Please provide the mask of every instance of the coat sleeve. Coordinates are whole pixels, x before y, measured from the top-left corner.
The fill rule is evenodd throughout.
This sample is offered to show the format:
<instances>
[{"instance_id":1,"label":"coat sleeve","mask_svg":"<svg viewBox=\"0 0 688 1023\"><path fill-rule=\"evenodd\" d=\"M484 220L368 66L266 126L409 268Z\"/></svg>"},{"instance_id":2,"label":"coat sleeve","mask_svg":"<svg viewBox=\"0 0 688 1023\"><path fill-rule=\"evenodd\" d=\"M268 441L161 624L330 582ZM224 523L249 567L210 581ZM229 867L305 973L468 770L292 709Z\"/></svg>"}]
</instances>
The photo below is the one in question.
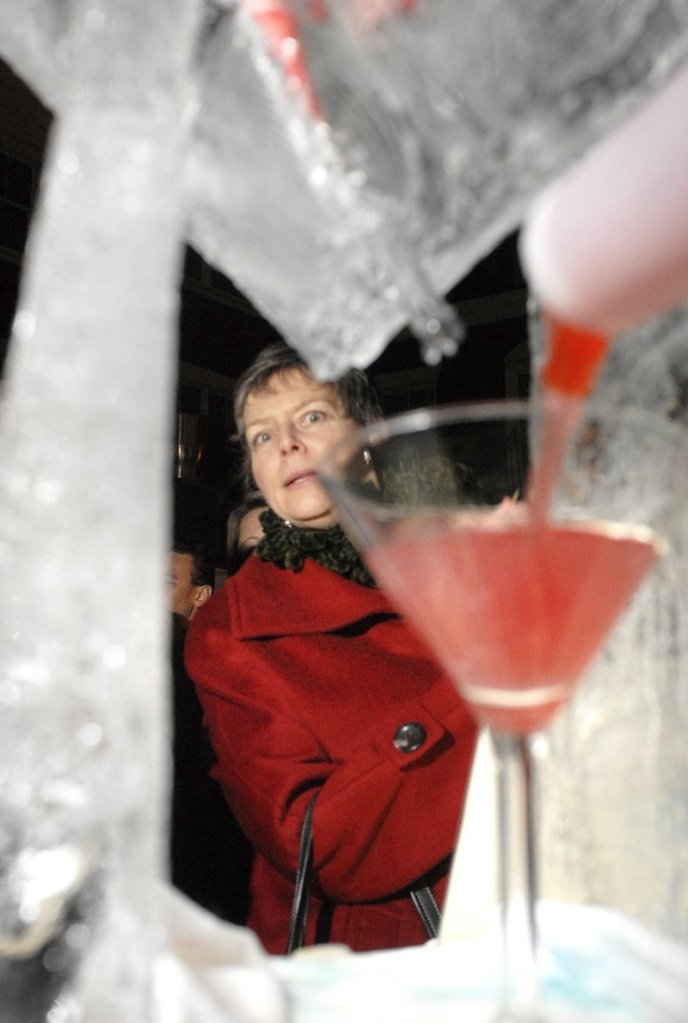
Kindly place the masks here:
<instances>
[{"instance_id":1,"label":"coat sleeve","mask_svg":"<svg viewBox=\"0 0 688 1023\"><path fill-rule=\"evenodd\" d=\"M403 890L435 868L453 851L475 745L476 726L449 683L442 676L420 696L379 713L371 705L369 726L346 742L346 756L333 756L294 710L283 680L258 667L251 646L232 638L224 602L214 600L194 619L187 643L187 666L196 683L217 759L214 772L232 809L255 849L287 877L295 874L301 824L309 798L318 790L314 819L314 878L322 896L342 903L379 900ZM426 739L416 751L404 752L396 748L392 739L403 722L421 725Z\"/></svg>"}]
</instances>

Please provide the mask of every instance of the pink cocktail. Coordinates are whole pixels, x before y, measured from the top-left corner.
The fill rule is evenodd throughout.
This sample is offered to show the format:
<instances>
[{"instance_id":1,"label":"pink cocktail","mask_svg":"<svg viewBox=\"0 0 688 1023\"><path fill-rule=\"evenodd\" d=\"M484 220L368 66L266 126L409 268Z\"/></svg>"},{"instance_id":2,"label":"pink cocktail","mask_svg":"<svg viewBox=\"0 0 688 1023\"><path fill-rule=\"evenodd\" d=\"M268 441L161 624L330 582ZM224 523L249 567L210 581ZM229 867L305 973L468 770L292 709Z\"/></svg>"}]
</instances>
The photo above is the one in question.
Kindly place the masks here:
<instances>
[{"instance_id":1,"label":"pink cocktail","mask_svg":"<svg viewBox=\"0 0 688 1023\"><path fill-rule=\"evenodd\" d=\"M408 520L367 552L367 559L374 576L413 623L447 669L481 723L499 731L523 735L544 728L569 695L657 557L662 545L649 529L601 522L550 524L511 511Z\"/></svg>"},{"instance_id":2,"label":"pink cocktail","mask_svg":"<svg viewBox=\"0 0 688 1023\"><path fill-rule=\"evenodd\" d=\"M359 547L378 582L424 638L482 724L490 731L498 762L499 854L504 950L503 981L494 1023L543 1023L550 1020L539 993L535 917L537 867L532 740L567 700L666 546L656 529L674 503L686 474L684 430L654 414L624 410L585 412L582 406L567 400L535 404L503 402L420 410L369 426L331 452L319 470L337 506L340 520ZM665 493L652 480L663 479Z\"/></svg>"}]
</instances>

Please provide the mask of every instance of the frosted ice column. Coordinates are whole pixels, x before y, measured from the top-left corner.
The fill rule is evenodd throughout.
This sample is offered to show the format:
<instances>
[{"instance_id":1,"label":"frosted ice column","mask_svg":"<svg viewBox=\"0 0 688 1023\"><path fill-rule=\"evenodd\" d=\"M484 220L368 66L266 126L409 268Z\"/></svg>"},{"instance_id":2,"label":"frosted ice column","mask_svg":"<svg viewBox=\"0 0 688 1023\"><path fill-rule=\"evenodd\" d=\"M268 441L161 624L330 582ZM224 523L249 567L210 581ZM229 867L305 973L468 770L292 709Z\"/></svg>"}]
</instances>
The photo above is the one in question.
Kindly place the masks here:
<instances>
[{"instance_id":1,"label":"frosted ice column","mask_svg":"<svg viewBox=\"0 0 688 1023\"><path fill-rule=\"evenodd\" d=\"M553 726L550 739L551 753L542 764L542 890L545 897L613 907L665 935L688 944L688 746L685 740L688 729L688 607L685 583L688 566L686 498L667 527L671 550L644 587L627 618L620 625ZM688 451L688 306L630 332L610 348L594 397L620 407L637 406L651 409L683 426ZM659 499L669 480L658 460L646 466L649 488L654 487ZM538 352L541 344L535 324L531 336Z\"/></svg>"},{"instance_id":2,"label":"frosted ice column","mask_svg":"<svg viewBox=\"0 0 688 1023\"><path fill-rule=\"evenodd\" d=\"M167 735L165 579L173 385L182 227L180 176L190 90L188 68L198 17L198 0L82 0L70 4L16 5L16 33L3 37L6 59L36 70L38 88L51 89L54 69L62 75L55 99L57 118L49 146L39 210L35 213L7 370L0 443L0 927L0 1015L5 1023L24 1023L60 997L59 1018L97 1023L152 1020L151 963L159 944L153 881L164 870Z\"/></svg>"}]
</instances>

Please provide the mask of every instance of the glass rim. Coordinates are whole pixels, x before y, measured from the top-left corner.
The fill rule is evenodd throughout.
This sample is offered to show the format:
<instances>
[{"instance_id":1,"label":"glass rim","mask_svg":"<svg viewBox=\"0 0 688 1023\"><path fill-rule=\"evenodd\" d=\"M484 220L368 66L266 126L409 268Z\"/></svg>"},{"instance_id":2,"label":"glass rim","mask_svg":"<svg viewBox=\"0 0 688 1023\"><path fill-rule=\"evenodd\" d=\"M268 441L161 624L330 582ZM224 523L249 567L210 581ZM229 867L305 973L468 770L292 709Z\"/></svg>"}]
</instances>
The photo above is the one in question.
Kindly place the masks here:
<instances>
[{"instance_id":1,"label":"glass rim","mask_svg":"<svg viewBox=\"0 0 688 1023\"><path fill-rule=\"evenodd\" d=\"M337 441L320 459L317 470L324 477L335 471L342 454L370 446L393 437L398 437L422 430L445 426L454 422L507 421L542 418L546 410L545 402L532 398L472 400L422 407L391 415L357 427L354 433ZM617 426L628 425L638 428L644 427L657 433L664 433L669 440L682 441L688 448L688 423L670 418L660 410L634 405L615 405L608 401L592 398L582 404L580 424L595 417L612 422Z\"/></svg>"}]
</instances>

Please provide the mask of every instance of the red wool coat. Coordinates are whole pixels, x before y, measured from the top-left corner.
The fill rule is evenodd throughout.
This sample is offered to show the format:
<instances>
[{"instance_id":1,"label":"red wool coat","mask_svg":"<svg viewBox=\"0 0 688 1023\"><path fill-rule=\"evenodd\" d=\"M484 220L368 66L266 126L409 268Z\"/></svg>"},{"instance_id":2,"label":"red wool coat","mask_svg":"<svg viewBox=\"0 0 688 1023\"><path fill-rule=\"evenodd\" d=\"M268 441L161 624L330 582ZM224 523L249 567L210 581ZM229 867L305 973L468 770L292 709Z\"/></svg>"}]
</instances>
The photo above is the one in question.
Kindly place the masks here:
<instances>
[{"instance_id":1,"label":"red wool coat","mask_svg":"<svg viewBox=\"0 0 688 1023\"><path fill-rule=\"evenodd\" d=\"M422 943L427 937L405 889L428 875L440 904L446 887L446 860L453 850L475 744L476 727L453 686L379 590L365 588L307 560L302 572L281 569L252 557L192 619L187 638L186 661L201 700L217 760L215 774L236 817L256 850L249 923L270 953L285 952L302 820L311 795L318 790L314 814L314 867L316 894L309 922L309 943L327 920L329 941L343 942L357 952ZM410 723L419 748L405 748L400 727Z\"/></svg>"}]
</instances>

